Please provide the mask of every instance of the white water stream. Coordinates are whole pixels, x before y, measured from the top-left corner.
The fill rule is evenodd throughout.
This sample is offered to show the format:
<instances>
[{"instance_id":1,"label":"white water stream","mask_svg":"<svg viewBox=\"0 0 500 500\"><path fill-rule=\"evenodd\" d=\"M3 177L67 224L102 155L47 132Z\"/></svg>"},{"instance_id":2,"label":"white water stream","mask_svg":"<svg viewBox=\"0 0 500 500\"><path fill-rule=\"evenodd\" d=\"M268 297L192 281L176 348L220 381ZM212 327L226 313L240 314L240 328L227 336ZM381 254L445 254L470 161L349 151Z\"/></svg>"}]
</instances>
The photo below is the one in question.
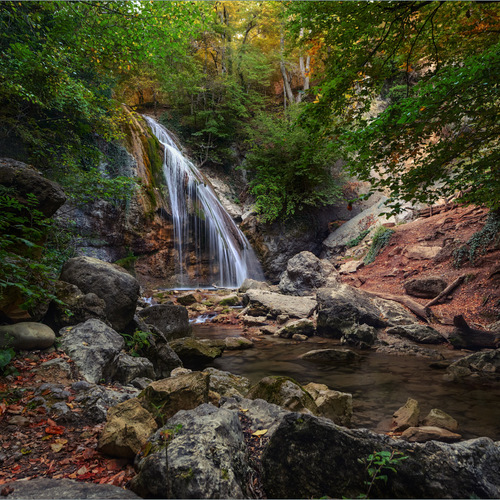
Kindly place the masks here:
<instances>
[{"instance_id":1,"label":"white water stream","mask_svg":"<svg viewBox=\"0 0 500 500\"><path fill-rule=\"evenodd\" d=\"M248 240L222 206L214 192L195 165L183 155L177 146L171 134L165 127L149 116L144 116L153 133L165 148L163 167L164 176L166 181L174 228L174 243L177 255L176 286L190 288L215 285L219 287L236 288L247 278L263 279L262 269Z\"/></svg>"}]
</instances>

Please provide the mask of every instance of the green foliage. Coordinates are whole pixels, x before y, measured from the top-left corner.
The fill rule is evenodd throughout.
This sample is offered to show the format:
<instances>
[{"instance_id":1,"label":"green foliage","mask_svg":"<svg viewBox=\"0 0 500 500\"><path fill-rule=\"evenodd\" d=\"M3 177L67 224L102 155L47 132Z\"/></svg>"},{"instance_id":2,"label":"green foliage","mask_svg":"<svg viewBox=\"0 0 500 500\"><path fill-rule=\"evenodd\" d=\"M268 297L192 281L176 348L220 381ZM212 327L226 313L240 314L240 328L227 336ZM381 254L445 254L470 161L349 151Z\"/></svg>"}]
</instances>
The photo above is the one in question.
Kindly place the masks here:
<instances>
[{"instance_id":1,"label":"green foliage","mask_svg":"<svg viewBox=\"0 0 500 500\"><path fill-rule=\"evenodd\" d=\"M44 216L37 208L38 202L33 194L29 194L25 203L19 201L14 190L0 186L0 232L3 236L0 240L0 293L0 303L18 303L23 309L29 309L48 299L56 299L52 292L54 276L54 270L44 259L44 251L42 244L51 225L51 221Z\"/></svg>"},{"instance_id":2,"label":"green foliage","mask_svg":"<svg viewBox=\"0 0 500 500\"><path fill-rule=\"evenodd\" d=\"M364 263L368 264L372 263L380 252L389 242L391 237L395 231L391 229L384 226L379 226L375 232L373 236L372 242L369 250L367 254L364 259Z\"/></svg>"},{"instance_id":3,"label":"green foliage","mask_svg":"<svg viewBox=\"0 0 500 500\"><path fill-rule=\"evenodd\" d=\"M490 212L485 224L482 229L472 235L466 244L456 249L453 253L453 264L455 268L461 268L467 260L473 267L476 264L478 257L485 254L489 245L494 242L498 243L500 235L500 211Z\"/></svg>"},{"instance_id":4,"label":"green foliage","mask_svg":"<svg viewBox=\"0 0 500 500\"><path fill-rule=\"evenodd\" d=\"M409 457L398 451L393 450L391 451L383 451L375 452L364 459L358 459L359 462L367 465L367 471L371 481L365 481L365 484L368 486L366 494L362 494L357 498L368 498L372 489L377 481L381 481L387 484L390 472L397 473L396 467L403 461L409 458Z\"/></svg>"},{"instance_id":5,"label":"green foliage","mask_svg":"<svg viewBox=\"0 0 500 500\"><path fill-rule=\"evenodd\" d=\"M347 248L351 248L358 245L369 233L371 229L366 229L362 231L361 231L359 235L348 242L347 242L346 246Z\"/></svg>"},{"instance_id":6,"label":"green foliage","mask_svg":"<svg viewBox=\"0 0 500 500\"><path fill-rule=\"evenodd\" d=\"M0 373L5 374L3 375L8 374L9 371L11 371L11 367L8 366L9 364L15 356L15 352L13 348L9 348L7 349L0 349Z\"/></svg>"},{"instance_id":7,"label":"green foliage","mask_svg":"<svg viewBox=\"0 0 500 500\"><path fill-rule=\"evenodd\" d=\"M132 335L123 333L121 334L124 338L127 349L130 353L131 356L137 357L141 356L143 350L148 348L151 344L150 338L152 333L139 330L135 330Z\"/></svg>"},{"instance_id":8,"label":"green foliage","mask_svg":"<svg viewBox=\"0 0 500 500\"><path fill-rule=\"evenodd\" d=\"M339 175L332 169L337 156L331 144L321 139L313 139L297 117L297 110L292 109L289 115L282 118L261 114L257 115L251 126L249 144L250 149L244 166L251 173L250 189L256 198L256 207L262 221L269 223L279 218L288 219L307 207L316 207L331 204L341 196Z\"/></svg>"}]
</instances>

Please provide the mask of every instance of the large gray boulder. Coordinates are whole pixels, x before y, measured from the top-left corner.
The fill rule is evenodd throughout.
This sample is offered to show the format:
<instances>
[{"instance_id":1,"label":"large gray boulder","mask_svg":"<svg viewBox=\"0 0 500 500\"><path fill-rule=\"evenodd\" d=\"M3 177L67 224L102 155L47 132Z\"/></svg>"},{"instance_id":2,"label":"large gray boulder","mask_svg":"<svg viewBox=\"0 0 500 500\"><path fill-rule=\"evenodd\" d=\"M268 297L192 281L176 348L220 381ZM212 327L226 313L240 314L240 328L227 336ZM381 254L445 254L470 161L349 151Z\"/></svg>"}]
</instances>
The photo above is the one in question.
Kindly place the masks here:
<instances>
[{"instance_id":1,"label":"large gray boulder","mask_svg":"<svg viewBox=\"0 0 500 500\"><path fill-rule=\"evenodd\" d=\"M77 286L84 294L94 293L105 302L106 318L115 330L122 331L133 318L139 296L139 284L135 278L126 272L121 267L94 258L81 256L70 259L63 266L60 279Z\"/></svg>"},{"instance_id":2,"label":"large gray boulder","mask_svg":"<svg viewBox=\"0 0 500 500\"><path fill-rule=\"evenodd\" d=\"M44 349L50 347L54 344L56 336L53 330L45 324L34 322L24 322L11 325L0 326L0 348L12 348L28 350Z\"/></svg>"},{"instance_id":3,"label":"large gray boulder","mask_svg":"<svg viewBox=\"0 0 500 500\"><path fill-rule=\"evenodd\" d=\"M116 369L116 358L125 345L124 338L114 330L101 321L96 319L92 319L80 324L73 327L69 327L61 330L61 348L74 362L83 378L87 381L93 383L97 383L103 380L107 381L111 380L115 373Z\"/></svg>"},{"instance_id":4,"label":"large gray boulder","mask_svg":"<svg viewBox=\"0 0 500 500\"><path fill-rule=\"evenodd\" d=\"M189 322L188 311L184 306L167 303L150 306L138 312L138 316L148 325L156 327L165 337L169 341L179 338L191 335L191 329Z\"/></svg>"},{"instance_id":5,"label":"large gray boulder","mask_svg":"<svg viewBox=\"0 0 500 500\"><path fill-rule=\"evenodd\" d=\"M333 287L338 283L340 283L338 275L333 266L329 261L320 259L312 253L308 251L303 251L293 257L288 261L286 270L281 277L279 285L280 292L287 294L302 296L313 294L318 288L329 286Z\"/></svg>"},{"instance_id":6,"label":"large gray boulder","mask_svg":"<svg viewBox=\"0 0 500 500\"><path fill-rule=\"evenodd\" d=\"M113 485L104 485L64 479L35 478L28 481L24 480L15 481L7 483L1 489L6 492L11 491L4 496L9 499L38 499L42 500L65 499L136 499L140 498L135 493Z\"/></svg>"},{"instance_id":7,"label":"large gray boulder","mask_svg":"<svg viewBox=\"0 0 500 500\"><path fill-rule=\"evenodd\" d=\"M396 452L395 458L403 456L409 457L395 465L396 473L386 469L387 481L375 481L370 494L371 498L498 498L500 494L500 446L487 437L453 444L448 444L432 441L422 444L409 443L363 429L351 430L338 426L326 419L291 412L283 418L278 428L271 437L262 457L263 483L268 498L318 498L326 496L330 498L356 498L367 493L367 482L371 479L367 472L368 456L379 451Z\"/></svg>"},{"instance_id":8,"label":"large gray boulder","mask_svg":"<svg viewBox=\"0 0 500 500\"><path fill-rule=\"evenodd\" d=\"M261 310L274 317L285 314L292 318L306 318L312 315L317 305L316 300L312 297L306 297L288 296L277 293L261 290L251 289L246 292L243 298L244 304Z\"/></svg>"},{"instance_id":9,"label":"large gray boulder","mask_svg":"<svg viewBox=\"0 0 500 500\"><path fill-rule=\"evenodd\" d=\"M36 209L40 211L47 217L51 217L66 200L66 196L63 190L58 184L43 177L40 172L25 163L8 158L0 158L0 183L5 187L15 189L15 196L23 203L28 202L28 195L34 195L39 203Z\"/></svg>"},{"instance_id":10,"label":"large gray boulder","mask_svg":"<svg viewBox=\"0 0 500 500\"><path fill-rule=\"evenodd\" d=\"M318 310L317 329L317 334L321 336L337 338L341 338L343 334L355 325L366 324L378 328L387 326L387 322L381 317L381 312L370 297L362 291L347 285L342 285L334 289L330 288L323 288L317 291Z\"/></svg>"},{"instance_id":11,"label":"large gray boulder","mask_svg":"<svg viewBox=\"0 0 500 500\"><path fill-rule=\"evenodd\" d=\"M250 471L243 434L237 412L218 408L207 403L189 411L181 411L167 421L166 425L154 434L150 439L149 454L145 457L140 457L137 463L137 473L132 482L132 489L141 496L147 498L248 498L247 481ZM166 434L171 436L167 446L164 440Z\"/></svg>"}]
</instances>

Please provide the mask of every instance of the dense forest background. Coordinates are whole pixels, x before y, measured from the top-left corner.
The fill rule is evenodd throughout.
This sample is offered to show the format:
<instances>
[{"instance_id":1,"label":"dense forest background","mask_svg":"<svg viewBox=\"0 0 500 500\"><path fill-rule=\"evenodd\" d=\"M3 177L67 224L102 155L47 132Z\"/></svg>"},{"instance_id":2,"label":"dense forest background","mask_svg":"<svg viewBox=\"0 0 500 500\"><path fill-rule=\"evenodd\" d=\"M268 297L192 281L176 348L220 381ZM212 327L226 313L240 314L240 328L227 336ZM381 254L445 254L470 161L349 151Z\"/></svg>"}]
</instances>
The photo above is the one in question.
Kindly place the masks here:
<instances>
[{"instance_id":1,"label":"dense forest background","mask_svg":"<svg viewBox=\"0 0 500 500\"><path fill-rule=\"evenodd\" d=\"M353 177L371 182L374 189L386 189L395 211L406 201L432 202L462 192L462 201L500 208L500 181L498 104L500 9L496 2L274 2L242 1L220 2L80 2L3 2L0 6L0 155L28 162L62 185L76 204L98 198L125 201L135 188L134 180L120 175L119 167L105 173L98 167L106 158L106 145L123 139L127 118L121 103L162 111L160 121L177 133L201 168L218 169L230 178L235 168L244 170L248 184L247 196L253 199L262 224L289 218L310 207L330 204L345 195L344 183ZM3 218L0 229L7 233L15 224L27 228L27 220L11 220L20 216L9 193L0 193L0 209L12 216ZM38 235L18 232L0 246L4 258L18 239L33 243ZM1 287L9 285L9 273L15 272L19 283L21 270L15 266L2 272Z\"/></svg>"}]
</instances>

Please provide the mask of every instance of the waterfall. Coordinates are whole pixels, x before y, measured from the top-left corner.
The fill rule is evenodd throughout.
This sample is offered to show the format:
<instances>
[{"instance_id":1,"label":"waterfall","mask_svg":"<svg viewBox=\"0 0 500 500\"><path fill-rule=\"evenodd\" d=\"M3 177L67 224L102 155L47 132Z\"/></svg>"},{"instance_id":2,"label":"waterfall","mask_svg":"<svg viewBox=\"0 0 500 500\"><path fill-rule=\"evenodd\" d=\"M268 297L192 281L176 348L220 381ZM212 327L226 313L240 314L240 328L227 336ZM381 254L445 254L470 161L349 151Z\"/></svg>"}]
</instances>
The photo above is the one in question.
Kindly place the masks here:
<instances>
[{"instance_id":1,"label":"waterfall","mask_svg":"<svg viewBox=\"0 0 500 500\"><path fill-rule=\"evenodd\" d=\"M248 240L222 206L214 192L195 165L181 153L169 131L162 125L149 116L144 116L153 133L165 148L163 170L167 187L173 223L175 249L177 254L176 271L176 286L189 288L215 285L220 287L235 288L239 287L245 278L263 279L262 269Z\"/></svg>"}]
</instances>

